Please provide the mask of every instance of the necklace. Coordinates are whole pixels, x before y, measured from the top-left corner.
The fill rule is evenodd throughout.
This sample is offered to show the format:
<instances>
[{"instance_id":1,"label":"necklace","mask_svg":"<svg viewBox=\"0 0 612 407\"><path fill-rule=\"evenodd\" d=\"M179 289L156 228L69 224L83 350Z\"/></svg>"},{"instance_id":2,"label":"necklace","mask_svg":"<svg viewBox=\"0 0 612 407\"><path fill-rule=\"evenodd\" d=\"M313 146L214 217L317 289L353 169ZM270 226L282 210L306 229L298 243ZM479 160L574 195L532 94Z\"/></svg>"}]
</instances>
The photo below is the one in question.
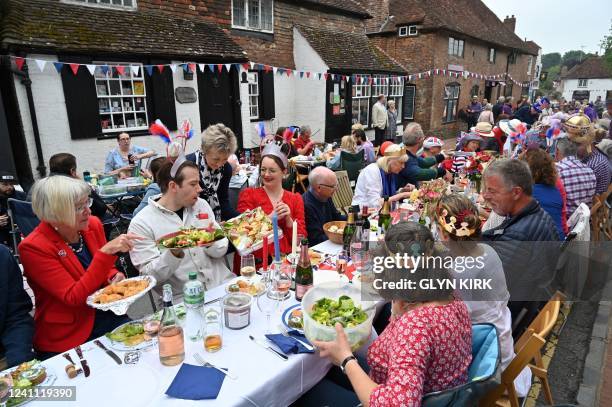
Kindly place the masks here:
<instances>
[{"instance_id":1,"label":"necklace","mask_svg":"<svg viewBox=\"0 0 612 407\"><path fill-rule=\"evenodd\" d=\"M71 249L75 254L80 253L82 252L84 245L83 238L81 234L79 232L79 240L78 247L75 248L75 244L69 244L69 245Z\"/></svg>"}]
</instances>

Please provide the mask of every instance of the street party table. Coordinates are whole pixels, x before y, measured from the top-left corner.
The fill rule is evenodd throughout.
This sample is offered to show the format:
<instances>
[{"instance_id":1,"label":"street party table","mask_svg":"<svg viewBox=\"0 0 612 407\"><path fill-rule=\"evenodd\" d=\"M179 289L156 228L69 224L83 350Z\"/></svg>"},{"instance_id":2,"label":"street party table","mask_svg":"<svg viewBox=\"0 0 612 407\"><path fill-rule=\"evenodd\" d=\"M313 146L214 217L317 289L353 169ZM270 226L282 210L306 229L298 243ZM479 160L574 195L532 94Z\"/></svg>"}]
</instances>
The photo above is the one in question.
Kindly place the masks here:
<instances>
[{"instance_id":1,"label":"street party table","mask_svg":"<svg viewBox=\"0 0 612 407\"><path fill-rule=\"evenodd\" d=\"M139 363L117 365L104 351L89 341L81 347L91 369L91 375L86 378L81 374L74 379L69 379L64 371L67 361L60 354L42 363L58 377L53 386L76 386L76 402L62 402L61 405L98 406L184 406L199 405L222 406L288 406L324 377L331 365L329 361L316 354L290 354L287 362L248 339L250 335L263 340L266 326L265 316L258 311L257 304L252 304L250 325L241 330L231 330L224 327L222 349L215 353L208 353L204 350L203 341L192 342L185 339L185 363L199 365L194 358L196 351L208 362L224 368L228 368L230 373L238 376L237 380L225 379L217 399L213 400L190 401L170 398L165 393L181 366L167 367L160 364L157 345L141 351ZM282 308L272 317L271 330L277 334L283 310L296 303L292 292L291 298L282 303ZM225 284L206 292L206 302L225 296ZM34 400L28 405L44 407L48 405L44 400ZM79 366L77 354L71 349L70 354ZM101 337L102 342L110 349L110 341ZM122 358L125 352L114 351ZM207 306L219 306L218 302Z\"/></svg>"}]
</instances>

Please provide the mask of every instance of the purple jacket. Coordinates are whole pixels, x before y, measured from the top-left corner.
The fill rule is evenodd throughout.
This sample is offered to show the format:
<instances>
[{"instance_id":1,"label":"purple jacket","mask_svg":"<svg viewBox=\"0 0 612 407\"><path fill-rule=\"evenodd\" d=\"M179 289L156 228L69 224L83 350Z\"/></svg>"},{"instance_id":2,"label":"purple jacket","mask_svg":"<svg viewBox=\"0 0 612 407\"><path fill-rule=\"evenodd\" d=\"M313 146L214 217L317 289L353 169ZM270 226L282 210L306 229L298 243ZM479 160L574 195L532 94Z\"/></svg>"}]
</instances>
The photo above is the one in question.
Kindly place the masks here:
<instances>
[{"instance_id":1,"label":"purple jacket","mask_svg":"<svg viewBox=\"0 0 612 407\"><path fill-rule=\"evenodd\" d=\"M471 103L467 106L470 111L468 114L472 116L476 116L476 117L481 113L483 109L481 103L479 102L475 102L477 103Z\"/></svg>"}]
</instances>

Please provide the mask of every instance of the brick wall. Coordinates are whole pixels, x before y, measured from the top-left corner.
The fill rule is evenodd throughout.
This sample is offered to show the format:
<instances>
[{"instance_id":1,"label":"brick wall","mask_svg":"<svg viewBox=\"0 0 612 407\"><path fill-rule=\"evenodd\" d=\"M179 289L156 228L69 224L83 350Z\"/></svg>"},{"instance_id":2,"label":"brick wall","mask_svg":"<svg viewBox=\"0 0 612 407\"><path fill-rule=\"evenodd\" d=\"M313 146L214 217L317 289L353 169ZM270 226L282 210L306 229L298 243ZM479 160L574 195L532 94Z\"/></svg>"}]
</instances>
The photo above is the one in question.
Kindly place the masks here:
<instances>
[{"instance_id":1,"label":"brick wall","mask_svg":"<svg viewBox=\"0 0 612 407\"><path fill-rule=\"evenodd\" d=\"M220 1L216 0L138 0L137 4L140 10L155 10L168 13L180 17L195 18L199 18L219 24L224 28L229 28L231 24L230 0L224 0Z\"/></svg>"}]
</instances>

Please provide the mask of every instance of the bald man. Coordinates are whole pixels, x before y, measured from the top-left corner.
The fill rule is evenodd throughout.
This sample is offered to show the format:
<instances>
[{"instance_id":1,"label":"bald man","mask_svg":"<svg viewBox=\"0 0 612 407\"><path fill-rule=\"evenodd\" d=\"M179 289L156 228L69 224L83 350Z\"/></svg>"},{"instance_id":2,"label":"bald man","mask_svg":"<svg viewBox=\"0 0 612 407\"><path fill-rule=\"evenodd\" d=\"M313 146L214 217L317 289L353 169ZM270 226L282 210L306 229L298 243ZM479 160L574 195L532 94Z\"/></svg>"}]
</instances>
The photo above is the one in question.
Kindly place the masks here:
<instances>
[{"instance_id":1,"label":"bald man","mask_svg":"<svg viewBox=\"0 0 612 407\"><path fill-rule=\"evenodd\" d=\"M323 166L320 166L313 169L309 175L309 190L303 194L305 213L306 226L308 235L309 245L313 246L328 239L323 230L323 225L328 222L333 221L346 220L345 216L341 215L334 205L332 198L333 194L337 191L338 187L337 177L333 171Z\"/></svg>"}]
</instances>

